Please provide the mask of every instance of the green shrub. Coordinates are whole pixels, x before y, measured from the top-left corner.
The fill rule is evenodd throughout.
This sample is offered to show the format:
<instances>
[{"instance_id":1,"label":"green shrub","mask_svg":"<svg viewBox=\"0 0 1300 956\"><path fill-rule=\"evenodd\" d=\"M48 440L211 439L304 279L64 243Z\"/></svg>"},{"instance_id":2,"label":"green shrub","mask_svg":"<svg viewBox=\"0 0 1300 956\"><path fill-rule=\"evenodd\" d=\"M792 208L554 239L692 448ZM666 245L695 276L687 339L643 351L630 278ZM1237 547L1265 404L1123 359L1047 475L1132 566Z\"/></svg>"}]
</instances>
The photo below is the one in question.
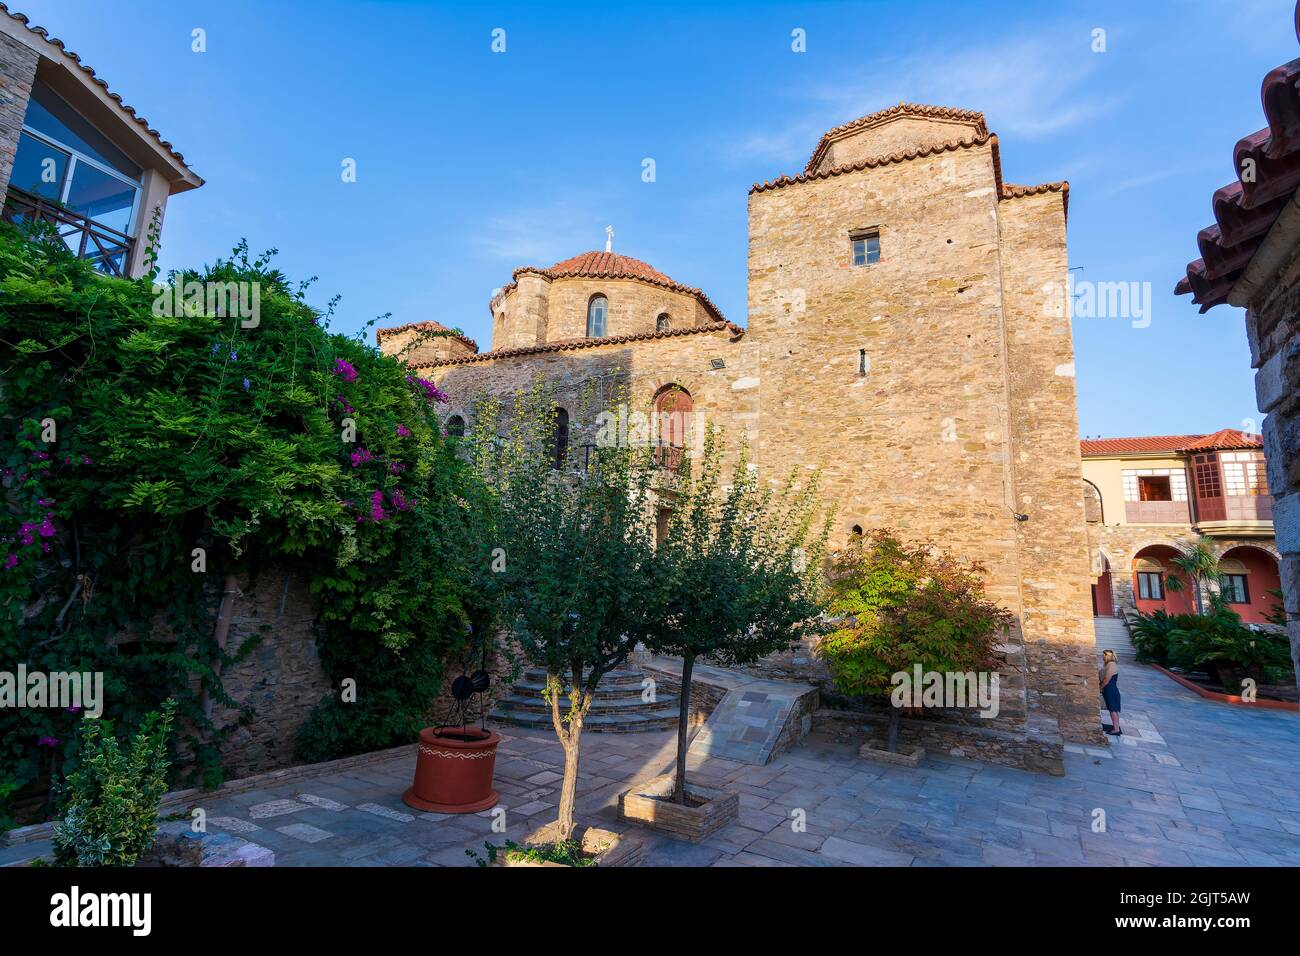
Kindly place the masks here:
<instances>
[{"instance_id":1,"label":"green shrub","mask_svg":"<svg viewBox=\"0 0 1300 956\"><path fill-rule=\"evenodd\" d=\"M1141 614L1131 628L1131 637L1139 661L1153 663L1163 666L1169 664L1169 643L1171 635L1178 625L1178 617L1171 616L1163 610L1158 610L1150 614Z\"/></svg>"},{"instance_id":2,"label":"green shrub","mask_svg":"<svg viewBox=\"0 0 1300 956\"><path fill-rule=\"evenodd\" d=\"M68 778L63 820L55 826L54 847L55 862L64 866L131 866L151 846L156 832L159 801L167 790L168 740L176 703L169 699L160 711L147 715L126 753L113 733L112 722L83 717L80 730L81 756L79 766Z\"/></svg>"},{"instance_id":3,"label":"green shrub","mask_svg":"<svg viewBox=\"0 0 1300 956\"><path fill-rule=\"evenodd\" d=\"M1232 691L1238 690L1244 676L1263 682L1267 668L1284 666L1290 662L1289 644L1286 638L1245 627L1236 613L1221 606L1204 615L1176 615L1173 619L1176 623L1169 636L1169 662L1186 669L1203 668L1216 680Z\"/></svg>"}]
</instances>

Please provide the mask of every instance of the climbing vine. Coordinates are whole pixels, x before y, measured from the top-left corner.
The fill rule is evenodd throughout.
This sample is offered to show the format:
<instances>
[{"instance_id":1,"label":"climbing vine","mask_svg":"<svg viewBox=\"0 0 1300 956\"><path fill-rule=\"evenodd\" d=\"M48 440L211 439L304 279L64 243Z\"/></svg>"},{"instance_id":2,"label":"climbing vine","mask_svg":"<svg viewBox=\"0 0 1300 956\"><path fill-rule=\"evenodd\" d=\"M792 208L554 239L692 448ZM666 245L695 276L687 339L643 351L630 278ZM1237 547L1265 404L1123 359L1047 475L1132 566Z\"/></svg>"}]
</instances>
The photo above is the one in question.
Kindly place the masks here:
<instances>
[{"instance_id":1,"label":"climbing vine","mask_svg":"<svg viewBox=\"0 0 1300 956\"><path fill-rule=\"evenodd\" d=\"M357 705L343 715L328 701L313 716L316 754L395 743L418 721L441 675L440 662L464 640L467 586L444 556L457 548L454 503L472 495L472 478L446 446L437 426L438 387L361 341L328 330L337 302L320 311L307 304L308 282L295 285L244 244L206 269L128 280L105 277L67 253L56 237L3 225L0 229L0 565L0 660L47 672L103 672L105 711L126 733L169 696L178 700L177 723L188 775L211 785L220 781L219 744L233 726L215 726L201 703L206 698L233 707L218 673L249 652L259 635L222 649L214 637L224 580L253 579L266 567L288 565L305 575L320 607L317 629L327 673L357 681ZM0 707L0 810L48 792L76 765L75 710Z\"/></svg>"}]
</instances>

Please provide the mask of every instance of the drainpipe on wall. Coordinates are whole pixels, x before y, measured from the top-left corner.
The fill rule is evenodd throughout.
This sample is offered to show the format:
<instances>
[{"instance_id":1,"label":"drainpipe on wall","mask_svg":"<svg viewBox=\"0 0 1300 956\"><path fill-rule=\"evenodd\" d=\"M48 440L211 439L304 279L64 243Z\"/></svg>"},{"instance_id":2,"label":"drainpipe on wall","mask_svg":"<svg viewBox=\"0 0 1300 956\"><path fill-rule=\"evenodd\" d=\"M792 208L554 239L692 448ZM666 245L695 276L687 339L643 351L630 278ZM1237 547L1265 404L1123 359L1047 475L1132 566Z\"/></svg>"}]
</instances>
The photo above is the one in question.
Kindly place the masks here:
<instances>
[{"instance_id":1,"label":"drainpipe on wall","mask_svg":"<svg viewBox=\"0 0 1300 956\"><path fill-rule=\"evenodd\" d=\"M238 592L237 579L235 575L229 573L224 580L222 599L214 633L214 639L220 652L225 653L229 630L233 614L235 596ZM213 703L209 692L205 687L201 696L201 706L205 717L211 718ZM221 662L219 658L214 665L217 676L221 674Z\"/></svg>"}]
</instances>

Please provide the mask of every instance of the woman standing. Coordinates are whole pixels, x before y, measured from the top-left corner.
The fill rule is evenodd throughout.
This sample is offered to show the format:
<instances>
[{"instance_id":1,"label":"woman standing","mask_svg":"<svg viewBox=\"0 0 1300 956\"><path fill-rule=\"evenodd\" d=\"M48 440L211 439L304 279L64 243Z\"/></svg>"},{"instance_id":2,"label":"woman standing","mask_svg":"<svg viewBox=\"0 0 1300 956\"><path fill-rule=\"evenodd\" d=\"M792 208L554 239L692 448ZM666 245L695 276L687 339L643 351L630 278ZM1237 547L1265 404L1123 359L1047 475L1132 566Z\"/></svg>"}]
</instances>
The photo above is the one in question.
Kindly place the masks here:
<instances>
[{"instance_id":1,"label":"woman standing","mask_svg":"<svg viewBox=\"0 0 1300 956\"><path fill-rule=\"evenodd\" d=\"M1099 685L1101 689L1101 695L1111 718L1111 729L1105 733L1115 736L1122 736L1120 724L1121 699L1118 683L1118 668L1116 655L1112 649L1105 649L1103 653L1103 665L1098 674Z\"/></svg>"}]
</instances>

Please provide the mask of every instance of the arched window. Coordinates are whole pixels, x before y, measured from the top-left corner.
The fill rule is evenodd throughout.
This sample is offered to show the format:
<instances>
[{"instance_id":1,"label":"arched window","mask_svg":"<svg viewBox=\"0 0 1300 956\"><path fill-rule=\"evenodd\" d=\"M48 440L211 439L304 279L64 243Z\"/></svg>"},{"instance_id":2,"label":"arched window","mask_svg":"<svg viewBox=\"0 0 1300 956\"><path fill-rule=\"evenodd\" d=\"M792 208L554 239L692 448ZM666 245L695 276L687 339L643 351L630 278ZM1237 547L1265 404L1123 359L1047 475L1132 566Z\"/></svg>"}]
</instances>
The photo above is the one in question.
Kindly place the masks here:
<instances>
[{"instance_id":1,"label":"arched window","mask_svg":"<svg viewBox=\"0 0 1300 956\"><path fill-rule=\"evenodd\" d=\"M656 332L664 332L670 330L670 316L666 313L660 313L656 320Z\"/></svg>"},{"instance_id":2,"label":"arched window","mask_svg":"<svg viewBox=\"0 0 1300 956\"><path fill-rule=\"evenodd\" d=\"M660 465L672 469L677 468L692 427L693 409L693 400L689 392L677 385L671 384L661 389L655 397L654 408L654 430Z\"/></svg>"},{"instance_id":3,"label":"arched window","mask_svg":"<svg viewBox=\"0 0 1300 956\"><path fill-rule=\"evenodd\" d=\"M597 295L592 297L589 303L587 321L587 337L604 337L607 333L608 300L602 295Z\"/></svg>"},{"instance_id":4,"label":"arched window","mask_svg":"<svg viewBox=\"0 0 1300 956\"><path fill-rule=\"evenodd\" d=\"M465 420L459 415L453 415L447 420L446 427L447 436L464 437L466 426Z\"/></svg>"},{"instance_id":5,"label":"arched window","mask_svg":"<svg viewBox=\"0 0 1300 956\"><path fill-rule=\"evenodd\" d=\"M558 407L555 411L553 452L553 468L558 469L563 467L566 458L569 438L569 414L563 407Z\"/></svg>"}]
</instances>

